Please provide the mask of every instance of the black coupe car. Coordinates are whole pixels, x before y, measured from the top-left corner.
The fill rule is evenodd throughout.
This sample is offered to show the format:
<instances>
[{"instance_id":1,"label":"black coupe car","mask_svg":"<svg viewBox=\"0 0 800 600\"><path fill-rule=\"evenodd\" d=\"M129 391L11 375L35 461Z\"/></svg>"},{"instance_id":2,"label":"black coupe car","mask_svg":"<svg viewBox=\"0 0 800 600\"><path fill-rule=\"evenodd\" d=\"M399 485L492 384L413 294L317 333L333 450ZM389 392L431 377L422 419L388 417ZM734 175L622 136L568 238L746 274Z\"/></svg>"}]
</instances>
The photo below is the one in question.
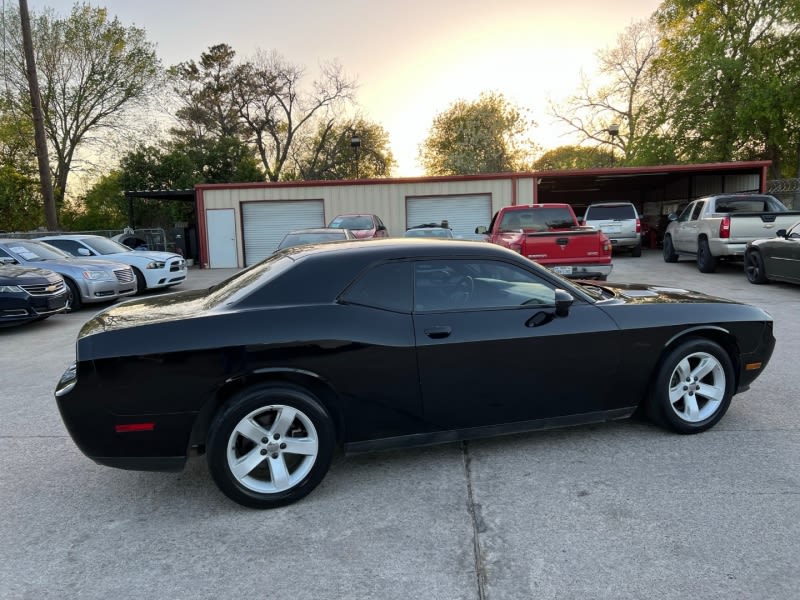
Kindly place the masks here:
<instances>
[{"instance_id":1,"label":"black coupe car","mask_svg":"<svg viewBox=\"0 0 800 600\"><path fill-rule=\"evenodd\" d=\"M778 230L775 237L756 240L748 244L745 254L745 273L749 281L754 284L762 284L771 281L778 281L792 283L800 283L800 221L787 230Z\"/></svg>"},{"instance_id":2,"label":"black coupe car","mask_svg":"<svg viewBox=\"0 0 800 600\"><path fill-rule=\"evenodd\" d=\"M65 311L68 305L69 295L64 279L58 274L46 269L19 266L1 261L0 266L0 327L16 325L43 320L56 313Z\"/></svg>"},{"instance_id":3,"label":"black coupe car","mask_svg":"<svg viewBox=\"0 0 800 600\"><path fill-rule=\"evenodd\" d=\"M83 326L77 341L77 362L62 376L55 393L63 420L81 451L100 464L130 469L181 470L189 454L206 452L211 474L223 492L242 505L265 508L288 504L308 494L325 476L336 444L351 452L445 442L629 417L641 404L657 422L679 433L701 433L722 419L734 394L746 389L765 368L775 346L772 318L759 308L688 291L659 286L573 283L498 245L475 242L403 239L304 246L283 250L212 288L124 302L97 315Z\"/></svg>"}]
</instances>

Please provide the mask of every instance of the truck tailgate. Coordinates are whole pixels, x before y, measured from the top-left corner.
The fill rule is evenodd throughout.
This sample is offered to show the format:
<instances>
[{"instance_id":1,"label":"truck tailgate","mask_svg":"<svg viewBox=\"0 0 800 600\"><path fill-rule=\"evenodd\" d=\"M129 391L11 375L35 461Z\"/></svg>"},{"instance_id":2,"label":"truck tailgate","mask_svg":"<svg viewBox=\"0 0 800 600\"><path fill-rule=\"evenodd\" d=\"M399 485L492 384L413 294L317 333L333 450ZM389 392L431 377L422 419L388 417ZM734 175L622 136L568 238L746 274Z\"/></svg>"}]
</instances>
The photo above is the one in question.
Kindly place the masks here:
<instances>
[{"instance_id":1,"label":"truck tailgate","mask_svg":"<svg viewBox=\"0 0 800 600\"><path fill-rule=\"evenodd\" d=\"M730 241L735 242L747 242L755 239L775 237L775 233L781 229L787 229L800 220L800 211L791 211L787 212L763 213L746 213L714 214L721 217L730 216Z\"/></svg>"},{"instance_id":2,"label":"truck tailgate","mask_svg":"<svg viewBox=\"0 0 800 600\"><path fill-rule=\"evenodd\" d=\"M523 245L521 249L523 255L544 265L575 264L588 264L609 263L611 259L610 255L603 257L601 232L592 228L562 231L534 232L526 233Z\"/></svg>"}]
</instances>

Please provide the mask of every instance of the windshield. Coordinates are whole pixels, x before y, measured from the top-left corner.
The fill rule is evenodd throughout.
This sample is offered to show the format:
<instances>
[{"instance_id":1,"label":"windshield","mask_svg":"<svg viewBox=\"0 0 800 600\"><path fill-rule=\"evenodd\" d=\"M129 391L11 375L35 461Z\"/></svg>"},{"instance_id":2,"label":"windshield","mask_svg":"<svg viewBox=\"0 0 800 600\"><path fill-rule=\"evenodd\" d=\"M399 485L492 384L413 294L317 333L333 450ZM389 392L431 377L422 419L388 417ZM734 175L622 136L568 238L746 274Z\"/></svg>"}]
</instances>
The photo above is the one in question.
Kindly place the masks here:
<instances>
[{"instance_id":1,"label":"windshield","mask_svg":"<svg viewBox=\"0 0 800 600\"><path fill-rule=\"evenodd\" d=\"M450 229L432 228L428 229L422 228L417 229L410 229L405 234L406 237L429 237L450 238L454 237Z\"/></svg>"},{"instance_id":2,"label":"windshield","mask_svg":"<svg viewBox=\"0 0 800 600\"><path fill-rule=\"evenodd\" d=\"M517 231L521 230L538 231L546 231L550 229L563 229L572 227L575 223L572 214L568 208L556 207L550 208L540 208L525 210L515 210L506 212L503 217L500 227L501 231Z\"/></svg>"},{"instance_id":3,"label":"windshield","mask_svg":"<svg viewBox=\"0 0 800 600\"><path fill-rule=\"evenodd\" d=\"M32 262L70 258L70 256L59 249L46 243L23 240L17 240L8 244L7 248L11 253L15 254L24 261Z\"/></svg>"},{"instance_id":4,"label":"windshield","mask_svg":"<svg viewBox=\"0 0 800 600\"><path fill-rule=\"evenodd\" d=\"M118 243L110 239L101 237L95 238L84 238L80 241L90 248L99 255L104 255L131 252L131 248Z\"/></svg>"},{"instance_id":5,"label":"windshield","mask_svg":"<svg viewBox=\"0 0 800 600\"><path fill-rule=\"evenodd\" d=\"M637 216L634 207L630 205L618 205L616 206L590 206L587 210L585 217L587 221L612 220L624 220L635 219Z\"/></svg>"},{"instance_id":6,"label":"windshield","mask_svg":"<svg viewBox=\"0 0 800 600\"><path fill-rule=\"evenodd\" d=\"M337 228L341 228L353 230L361 230L372 229L374 225L371 217L367 216L341 216L336 218L330 223L329 227Z\"/></svg>"},{"instance_id":7,"label":"windshield","mask_svg":"<svg viewBox=\"0 0 800 600\"><path fill-rule=\"evenodd\" d=\"M343 231L341 232L325 232L309 233L287 234L279 245L278 249L282 249L300 245L340 240L344 240L346 237Z\"/></svg>"}]
</instances>

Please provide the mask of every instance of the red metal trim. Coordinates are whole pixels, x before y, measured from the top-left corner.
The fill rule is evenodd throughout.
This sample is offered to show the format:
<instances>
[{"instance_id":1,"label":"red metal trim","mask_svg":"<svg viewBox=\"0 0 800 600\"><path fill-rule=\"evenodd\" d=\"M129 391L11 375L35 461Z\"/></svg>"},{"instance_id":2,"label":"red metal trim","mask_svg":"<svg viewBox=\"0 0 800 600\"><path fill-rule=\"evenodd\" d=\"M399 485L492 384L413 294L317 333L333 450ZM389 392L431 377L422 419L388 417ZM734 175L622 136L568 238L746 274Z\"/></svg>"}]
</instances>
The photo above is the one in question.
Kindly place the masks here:
<instances>
[{"instance_id":1,"label":"red metal trim","mask_svg":"<svg viewBox=\"0 0 800 600\"><path fill-rule=\"evenodd\" d=\"M203 190L196 187L195 191L197 206L197 236L199 244L199 264L200 268L207 268L208 264L208 251L207 228L207 224L204 203Z\"/></svg>"}]
</instances>

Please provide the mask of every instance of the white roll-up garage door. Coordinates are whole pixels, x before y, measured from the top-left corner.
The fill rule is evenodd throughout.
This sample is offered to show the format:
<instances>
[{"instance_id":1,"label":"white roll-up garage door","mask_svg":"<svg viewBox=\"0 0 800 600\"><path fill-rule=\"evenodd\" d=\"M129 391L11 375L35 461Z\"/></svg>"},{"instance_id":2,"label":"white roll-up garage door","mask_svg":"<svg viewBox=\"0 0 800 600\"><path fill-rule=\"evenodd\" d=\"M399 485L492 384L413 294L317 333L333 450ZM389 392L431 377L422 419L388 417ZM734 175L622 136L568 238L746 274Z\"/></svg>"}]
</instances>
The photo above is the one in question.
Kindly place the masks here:
<instances>
[{"instance_id":1,"label":"white roll-up garage door","mask_svg":"<svg viewBox=\"0 0 800 600\"><path fill-rule=\"evenodd\" d=\"M414 197L407 200L407 228L428 223L439 223L446 219L455 236L466 239L483 239L483 237L474 233L475 228L480 225L488 226L491 219L491 197L488 193L479 195Z\"/></svg>"},{"instance_id":2,"label":"white roll-up garage door","mask_svg":"<svg viewBox=\"0 0 800 600\"><path fill-rule=\"evenodd\" d=\"M272 254L287 232L291 230L324 226L324 209L322 200L312 201L286 201L246 202L242 204L245 262L247 266L253 265Z\"/></svg>"}]
</instances>

